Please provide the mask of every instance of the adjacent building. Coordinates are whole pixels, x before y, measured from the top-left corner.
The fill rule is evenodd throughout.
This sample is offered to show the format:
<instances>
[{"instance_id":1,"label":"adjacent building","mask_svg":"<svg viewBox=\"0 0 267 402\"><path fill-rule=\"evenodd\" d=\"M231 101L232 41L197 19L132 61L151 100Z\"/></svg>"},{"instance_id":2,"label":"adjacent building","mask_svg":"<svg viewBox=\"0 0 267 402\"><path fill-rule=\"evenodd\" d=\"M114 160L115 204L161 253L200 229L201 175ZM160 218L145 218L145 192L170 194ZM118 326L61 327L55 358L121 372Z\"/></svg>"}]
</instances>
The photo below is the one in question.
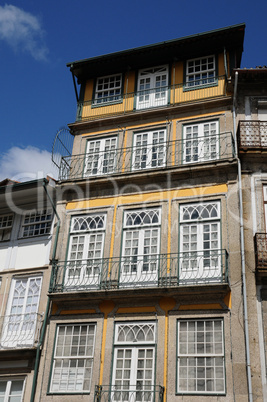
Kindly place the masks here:
<instances>
[{"instance_id":1,"label":"adjacent building","mask_svg":"<svg viewBox=\"0 0 267 402\"><path fill-rule=\"evenodd\" d=\"M53 226L53 204L55 196L55 183L52 179L49 178L20 183L6 179L0 183L0 400L4 402L9 401L30 401L33 385L38 370L35 366L40 351L41 331L44 327L48 288L50 275L49 263Z\"/></svg>"},{"instance_id":2,"label":"adjacent building","mask_svg":"<svg viewBox=\"0 0 267 402\"><path fill-rule=\"evenodd\" d=\"M237 129L238 150L240 163L240 179L242 194L244 236L244 262L246 274L248 309L248 323L252 380L252 393L255 401L255 394L261 395L258 400L267 400L266 368L267 333L266 308L267 295L266 291L267 267L267 242L266 227L267 212L266 208L267 198L267 92L267 66L248 69L237 69L233 70L234 98L234 122Z\"/></svg>"}]
</instances>

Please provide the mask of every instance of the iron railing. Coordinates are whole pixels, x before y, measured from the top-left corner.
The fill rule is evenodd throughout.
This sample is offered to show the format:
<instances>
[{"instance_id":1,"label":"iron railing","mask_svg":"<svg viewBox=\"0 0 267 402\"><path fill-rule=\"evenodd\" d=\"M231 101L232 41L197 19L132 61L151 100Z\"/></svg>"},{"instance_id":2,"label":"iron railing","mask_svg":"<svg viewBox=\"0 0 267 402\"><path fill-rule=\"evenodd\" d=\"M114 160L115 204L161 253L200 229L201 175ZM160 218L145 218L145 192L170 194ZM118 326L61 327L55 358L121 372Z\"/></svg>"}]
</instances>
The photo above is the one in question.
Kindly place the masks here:
<instances>
[{"instance_id":1,"label":"iron railing","mask_svg":"<svg viewBox=\"0 0 267 402\"><path fill-rule=\"evenodd\" d=\"M121 388L117 386L113 385L97 385L95 387L94 402L163 402L164 394L164 387L159 385L153 386L145 386L141 388L133 386L128 387L122 386Z\"/></svg>"},{"instance_id":2,"label":"iron railing","mask_svg":"<svg viewBox=\"0 0 267 402\"><path fill-rule=\"evenodd\" d=\"M239 148L243 149L252 148L252 149L267 148L267 121L257 121L248 120L244 121L239 121L238 131L237 132L238 138Z\"/></svg>"},{"instance_id":3,"label":"iron railing","mask_svg":"<svg viewBox=\"0 0 267 402\"><path fill-rule=\"evenodd\" d=\"M5 316L0 318L1 332L0 345L0 349L10 349L31 348L37 346L39 339L43 316L37 313L28 313L26 314L14 314Z\"/></svg>"},{"instance_id":4,"label":"iron railing","mask_svg":"<svg viewBox=\"0 0 267 402\"><path fill-rule=\"evenodd\" d=\"M131 113L136 113L161 107L161 108L172 107L178 104L183 104L199 101L208 98L210 99L226 95L225 76L219 76L205 80L179 84L142 90L124 94L109 98L110 97L93 100L77 102L77 121L82 120L84 121L102 119L108 117L119 116Z\"/></svg>"},{"instance_id":5,"label":"iron railing","mask_svg":"<svg viewBox=\"0 0 267 402\"><path fill-rule=\"evenodd\" d=\"M266 271L267 274L267 234L265 233L256 233L255 238L255 244L256 264L256 270L259 271Z\"/></svg>"},{"instance_id":6,"label":"iron railing","mask_svg":"<svg viewBox=\"0 0 267 402\"><path fill-rule=\"evenodd\" d=\"M59 180L71 180L127 173L131 172L134 173L142 171L175 167L188 166L195 164L203 163L227 159L234 157L234 140L231 132L225 132L212 135L208 137L189 138L181 140L161 142L154 144L115 149L107 149L104 151L93 152L85 154L66 156L62 157L60 167Z\"/></svg>"},{"instance_id":7,"label":"iron railing","mask_svg":"<svg viewBox=\"0 0 267 402\"><path fill-rule=\"evenodd\" d=\"M54 293L83 291L120 289L133 288L157 287L162 288L180 286L219 283L228 283L228 252L224 250L211 250L177 253L179 254L162 254L151 256L150 255L115 258L107 258L87 260L56 262L53 266L50 287L50 292Z\"/></svg>"}]
</instances>

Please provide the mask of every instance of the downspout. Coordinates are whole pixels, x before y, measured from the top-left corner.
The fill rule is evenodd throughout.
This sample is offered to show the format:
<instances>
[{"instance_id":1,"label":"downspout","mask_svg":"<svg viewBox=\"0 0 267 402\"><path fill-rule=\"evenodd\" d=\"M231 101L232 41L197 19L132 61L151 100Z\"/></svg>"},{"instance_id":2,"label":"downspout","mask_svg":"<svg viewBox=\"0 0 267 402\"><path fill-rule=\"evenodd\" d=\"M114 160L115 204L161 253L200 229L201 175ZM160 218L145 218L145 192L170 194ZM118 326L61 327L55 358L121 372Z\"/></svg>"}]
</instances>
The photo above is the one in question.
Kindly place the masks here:
<instances>
[{"instance_id":1,"label":"downspout","mask_svg":"<svg viewBox=\"0 0 267 402\"><path fill-rule=\"evenodd\" d=\"M238 73L236 70L235 75L235 84L234 88L233 109L233 125L235 144L235 151L237 159L238 165L238 188L240 208L240 227L241 249L241 259L242 281L243 298L244 318L245 344L246 352L246 358L247 378L248 384L249 402L253 401L252 391L251 372L250 352L249 341L248 319L247 304L246 277L245 262L245 256L244 233L243 208L242 187L241 164L240 160L238 156L237 140L236 133L236 101L237 89L238 77Z\"/></svg>"},{"instance_id":2,"label":"downspout","mask_svg":"<svg viewBox=\"0 0 267 402\"><path fill-rule=\"evenodd\" d=\"M40 361L41 352L41 348L43 344L48 318L50 306L50 296L48 295L47 303L44 318L42 329L39 341L37 347L36 357L35 362L33 380L32 384L32 388L30 402L34 402L35 395L37 384L37 380ZM47 190L48 179L44 179L43 182L43 186L46 194L52 206L54 212L57 218L57 225L55 238L52 256L51 263L52 261L52 269L55 261L58 238L59 231L61 222L55 206L51 197Z\"/></svg>"}]
</instances>

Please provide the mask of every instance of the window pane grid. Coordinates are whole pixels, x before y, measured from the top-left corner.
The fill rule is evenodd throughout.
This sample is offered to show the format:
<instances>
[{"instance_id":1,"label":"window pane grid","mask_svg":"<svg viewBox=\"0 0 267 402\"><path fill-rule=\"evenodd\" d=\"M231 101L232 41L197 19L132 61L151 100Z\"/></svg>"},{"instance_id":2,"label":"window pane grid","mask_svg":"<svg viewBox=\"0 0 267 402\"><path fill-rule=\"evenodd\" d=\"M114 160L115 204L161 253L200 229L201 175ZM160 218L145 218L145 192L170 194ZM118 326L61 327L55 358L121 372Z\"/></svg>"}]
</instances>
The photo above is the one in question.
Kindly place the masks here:
<instances>
[{"instance_id":1,"label":"window pane grid","mask_svg":"<svg viewBox=\"0 0 267 402\"><path fill-rule=\"evenodd\" d=\"M199 58L201 59L187 60L187 75L186 80L187 86L195 86L204 85L215 82L215 57L210 55L209 57Z\"/></svg>"},{"instance_id":2,"label":"window pane grid","mask_svg":"<svg viewBox=\"0 0 267 402\"><path fill-rule=\"evenodd\" d=\"M121 97L122 80L122 76L120 75L115 75L111 76L103 77L97 79L96 90L95 99L95 103L99 103L110 102L115 100L119 100Z\"/></svg>"},{"instance_id":3,"label":"window pane grid","mask_svg":"<svg viewBox=\"0 0 267 402\"><path fill-rule=\"evenodd\" d=\"M84 324L86 325L62 326L58 327L57 336L57 340L54 355L54 363L51 387L51 392L70 392L89 391L91 382L95 337L95 324Z\"/></svg>"},{"instance_id":4,"label":"window pane grid","mask_svg":"<svg viewBox=\"0 0 267 402\"><path fill-rule=\"evenodd\" d=\"M3 402L21 402L23 398L24 380L25 379L13 379L11 380L1 380L0 383L0 401Z\"/></svg>"},{"instance_id":5,"label":"window pane grid","mask_svg":"<svg viewBox=\"0 0 267 402\"><path fill-rule=\"evenodd\" d=\"M30 237L34 236L50 234L51 227L52 223L52 210L50 209L45 209L43 210L42 210L26 214L25 214L22 225L22 234L21 232L22 237Z\"/></svg>"},{"instance_id":6,"label":"window pane grid","mask_svg":"<svg viewBox=\"0 0 267 402\"><path fill-rule=\"evenodd\" d=\"M178 391L188 393L225 393L224 368L224 356L223 333L223 321L218 319L218 320L182 321L178 323Z\"/></svg>"},{"instance_id":7,"label":"window pane grid","mask_svg":"<svg viewBox=\"0 0 267 402\"><path fill-rule=\"evenodd\" d=\"M84 173L85 176L89 176L103 174L113 173L116 165L117 147L117 137L112 137L110 138L105 138L97 141L93 140L88 142L85 162Z\"/></svg>"},{"instance_id":8,"label":"window pane grid","mask_svg":"<svg viewBox=\"0 0 267 402\"><path fill-rule=\"evenodd\" d=\"M133 169L136 170L152 168L160 167L165 165L166 159L166 153L167 149L166 144L166 130L161 130L157 131L152 131L144 133L136 133L134 136L133 162Z\"/></svg>"},{"instance_id":9,"label":"window pane grid","mask_svg":"<svg viewBox=\"0 0 267 402\"><path fill-rule=\"evenodd\" d=\"M0 216L0 241L6 241L10 239L11 232L13 223L13 214L9 215L4 215Z\"/></svg>"}]
</instances>

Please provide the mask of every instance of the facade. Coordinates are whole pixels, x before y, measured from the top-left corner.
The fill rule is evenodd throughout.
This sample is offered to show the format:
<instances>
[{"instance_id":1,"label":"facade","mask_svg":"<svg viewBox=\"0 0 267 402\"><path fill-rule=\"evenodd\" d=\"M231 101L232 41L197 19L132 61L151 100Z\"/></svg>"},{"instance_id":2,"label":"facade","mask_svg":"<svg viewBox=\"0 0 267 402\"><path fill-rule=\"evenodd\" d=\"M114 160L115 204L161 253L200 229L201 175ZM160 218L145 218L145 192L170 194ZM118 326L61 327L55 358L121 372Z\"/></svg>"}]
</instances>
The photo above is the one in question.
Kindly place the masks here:
<instances>
[{"instance_id":1,"label":"facade","mask_svg":"<svg viewBox=\"0 0 267 402\"><path fill-rule=\"evenodd\" d=\"M75 139L71 156L62 156L58 189L57 211L60 221L55 238L53 264L49 292L50 314L43 346L36 390L36 401L170 401L235 401L262 400L262 369L258 358L265 334L262 330L262 344L258 342L258 328L255 333L252 366L249 362L252 333L244 330L247 324L247 305L259 328L256 307L256 282L251 271L248 298L244 297L244 284L240 205L240 164L235 129L241 109L233 114L233 98L242 95L235 86L233 72L240 69L245 25L235 26L158 44L78 61L68 64L74 79L78 105L76 121L68 126ZM252 251L253 236L251 232L249 243ZM248 377L252 378L253 392Z\"/></svg>"},{"instance_id":2,"label":"facade","mask_svg":"<svg viewBox=\"0 0 267 402\"><path fill-rule=\"evenodd\" d=\"M267 161L266 157L267 145L266 137L267 131L267 66L250 69L236 69L233 73L233 83L235 87L235 111L234 116L237 129L237 135L240 163L243 213L244 223L244 241L247 290L248 310L248 326L249 336L253 395L262 390L261 400L267 401L266 366L267 335L266 308L266 285L267 273L266 269L267 231L266 221L267 183Z\"/></svg>"},{"instance_id":3,"label":"facade","mask_svg":"<svg viewBox=\"0 0 267 402\"><path fill-rule=\"evenodd\" d=\"M41 332L43 327L47 302L47 296L50 274L49 263L52 235L53 209L49 200L54 198L55 184L51 178L22 183L6 180L0 183L0 292L0 400L4 402L9 401L30 401L34 379L36 373L35 364L40 346Z\"/></svg>"}]
</instances>

